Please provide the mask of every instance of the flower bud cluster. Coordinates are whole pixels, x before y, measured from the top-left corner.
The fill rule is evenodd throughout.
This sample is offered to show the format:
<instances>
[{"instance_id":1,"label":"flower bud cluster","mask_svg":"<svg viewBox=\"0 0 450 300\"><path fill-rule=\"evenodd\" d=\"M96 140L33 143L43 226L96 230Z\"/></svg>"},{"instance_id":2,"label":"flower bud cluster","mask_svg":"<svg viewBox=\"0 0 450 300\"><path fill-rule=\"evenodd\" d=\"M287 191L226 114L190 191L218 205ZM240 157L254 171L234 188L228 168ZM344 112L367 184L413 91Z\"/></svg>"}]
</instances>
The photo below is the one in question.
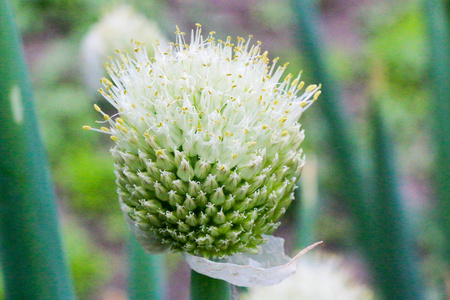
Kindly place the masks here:
<instances>
[{"instance_id":1,"label":"flower bud cluster","mask_svg":"<svg viewBox=\"0 0 450 300\"><path fill-rule=\"evenodd\" d=\"M212 33L204 40L200 25L192 35L190 45L184 41L184 33L177 31L177 41L165 50L155 45L155 57L150 59L140 42L134 42L135 54L120 53L119 58L107 65L112 81L102 78L104 88L99 91L118 111L117 116L108 116L96 105L109 127L102 127L100 131L110 134L116 145L112 150L115 161L118 190L122 210L140 230L150 233L173 250L206 257L222 257L240 252L257 252L260 244L264 242L262 234L271 234L279 225L278 221L294 198L293 192L304 163L304 157L300 146L304 136L298 121L301 114L320 94L320 86L309 85L303 94L298 95L304 84L290 74L280 81L285 66L275 67L276 59L270 67L266 52L261 55L259 43L255 46L239 37L235 46L229 37L226 41L216 40Z\"/></svg>"}]
</instances>

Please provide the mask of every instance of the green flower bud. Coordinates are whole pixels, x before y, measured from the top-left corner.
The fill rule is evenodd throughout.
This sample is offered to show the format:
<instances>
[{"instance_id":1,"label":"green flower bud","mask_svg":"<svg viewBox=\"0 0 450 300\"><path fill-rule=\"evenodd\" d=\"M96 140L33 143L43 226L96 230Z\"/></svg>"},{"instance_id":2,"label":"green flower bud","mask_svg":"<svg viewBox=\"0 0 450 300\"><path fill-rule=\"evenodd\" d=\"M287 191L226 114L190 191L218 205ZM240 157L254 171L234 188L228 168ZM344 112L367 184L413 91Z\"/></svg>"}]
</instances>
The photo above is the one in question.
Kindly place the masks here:
<instances>
[{"instance_id":1,"label":"green flower bud","mask_svg":"<svg viewBox=\"0 0 450 300\"><path fill-rule=\"evenodd\" d=\"M222 205L225 201L225 195L222 187L219 187L215 189L214 194L213 192L210 199L211 203L212 203L216 205Z\"/></svg>"},{"instance_id":2,"label":"green flower bud","mask_svg":"<svg viewBox=\"0 0 450 300\"><path fill-rule=\"evenodd\" d=\"M176 166L175 165L174 158L172 154L168 151L164 149L160 149L155 151L157 159L156 160L156 164L159 169L169 171L174 171Z\"/></svg>"},{"instance_id":3,"label":"green flower bud","mask_svg":"<svg viewBox=\"0 0 450 300\"><path fill-rule=\"evenodd\" d=\"M218 225L225 223L226 219L226 217L222 210L220 210L213 218L214 223Z\"/></svg>"},{"instance_id":4,"label":"green flower bud","mask_svg":"<svg viewBox=\"0 0 450 300\"><path fill-rule=\"evenodd\" d=\"M177 180L177 176L174 173L170 172L164 170L164 171L159 172L161 173L160 177L160 181L164 187L168 188L168 189L172 188L172 185L173 181Z\"/></svg>"},{"instance_id":5,"label":"green flower bud","mask_svg":"<svg viewBox=\"0 0 450 300\"><path fill-rule=\"evenodd\" d=\"M200 191L201 190L201 186L200 182L191 180L189 180L189 183L188 194L194 196L192 197L196 197Z\"/></svg>"},{"instance_id":6,"label":"green flower bud","mask_svg":"<svg viewBox=\"0 0 450 300\"><path fill-rule=\"evenodd\" d=\"M185 232L189 232L190 231L190 227L185 223L183 221L179 220L177 223L178 226L178 230L185 233Z\"/></svg>"},{"instance_id":7,"label":"green flower bud","mask_svg":"<svg viewBox=\"0 0 450 300\"><path fill-rule=\"evenodd\" d=\"M250 189L250 184L247 182L243 182L243 183L239 185L237 189L233 192L233 194L235 197L236 201L244 199L246 197L249 187Z\"/></svg>"},{"instance_id":8,"label":"green flower bud","mask_svg":"<svg viewBox=\"0 0 450 300\"><path fill-rule=\"evenodd\" d=\"M180 179L176 179L178 180L173 181L171 185L172 189L173 189L179 193L179 194L183 194L187 193L188 189L188 184L185 182L180 180Z\"/></svg>"},{"instance_id":9,"label":"green flower bud","mask_svg":"<svg viewBox=\"0 0 450 300\"><path fill-rule=\"evenodd\" d=\"M156 181L154 185L155 191L157 198L163 201L168 201L169 199L169 195L168 191L161 183L157 182Z\"/></svg>"},{"instance_id":10,"label":"green flower bud","mask_svg":"<svg viewBox=\"0 0 450 300\"><path fill-rule=\"evenodd\" d=\"M180 195L179 196L175 190L170 190L168 193L169 198L168 201L172 207L176 207L178 205L183 203L184 199L184 197Z\"/></svg>"},{"instance_id":11,"label":"green flower bud","mask_svg":"<svg viewBox=\"0 0 450 300\"><path fill-rule=\"evenodd\" d=\"M200 217L199 215L198 221L200 225L204 225L208 224L208 223L210 219L211 218L207 216L206 213L202 212L200 212Z\"/></svg>"},{"instance_id":12,"label":"green flower bud","mask_svg":"<svg viewBox=\"0 0 450 300\"><path fill-rule=\"evenodd\" d=\"M210 174L209 174L203 184L203 189L206 193L210 194L211 193L218 188L218 184L214 175Z\"/></svg>"},{"instance_id":13,"label":"green flower bud","mask_svg":"<svg viewBox=\"0 0 450 300\"><path fill-rule=\"evenodd\" d=\"M177 174L180 179L184 181L189 181L193 178L194 174L194 171L190 164L186 159L182 159L179 165L178 169Z\"/></svg>"},{"instance_id":14,"label":"green flower bud","mask_svg":"<svg viewBox=\"0 0 450 300\"><path fill-rule=\"evenodd\" d=\"M196 177L201 180L204 179L210 174L211 170L211 164L201 159L196 162L194 172Z\"/></svg>"},{"instance_id":15,"label":"green flower bud","mask_svg":"<svg viewBox=\"0 0 450 300\"><path fill-rule=\"evenodd\" d=\"M234 170L230 175L224 182L225 190L230 193L234 191L236 191L235 190L240 182L241 182L241 177L237 174L237 170Z\"/></svg>"},{"instance_id":16,"label":"green flower bud","mask_svg":"<svg viewBox=\"0 0 450 300\"><path fill-rule=\"evenodd\" d=\"M175 214L174 212L170 211L166 211L165 215L167 222L171 223L172 224L176 224L179 220Z\"/></svg>"},{"instance_id":17,"label":"green flower bud","mask_svg":"<svg viewBox=\"0 0 450 300\"><path fill-rule=\"evenodd\" d=\"M218 164L216 168L214 170L216 171L212 173L216 176L218 182L223 182L227 180L231 172L230 168L225 164Z\"/></svg>"},{"instance_id":18,"label":"green flower bud","mask_svg":"<svg viewBox=\"0 0 450 300\"><path fill-rule=\"evenodd\" d=\"M184 222L190 226L194 227L198 225L199 224L197 219L195 215L191 210L186 218L186 221Z\"/></svg>"},{"instance_id":19,"label":"green flower bud","mask_svg":"<svg viewBox=\"0 0 450 300\"><path fill-rule=\"evenodd\" d=\"M183 204L188 211L193 212L197 207L197 205L195 199L188 194L186 194L186 196L185 200ZM205 198L206 200L206 197ZM206 206L206 203L205 204Z\"/></svg>"},{"instance_id":20,"label":"green flower bud","mask_svg":"<svg viewBox=\"0 0 450 300\"><path fill-rule=\"evenodd\" d=\"M226 197L225 201L222 206L225 211L227 211L234 207L235 203L235 196L231 194L230 194Z\"/></svg>"},{"instance_id":21,"label":"green flower bud","mask_svg":"<svg viewBox=\"0 0 450 300\"><path fill-rule=\"evenodd\" d=\"M146 210L147 211L151 213L157 213L162 207L161 203L157 200L144 200L143 198L142 202L140 202L141 204Z\"/></svg>"},{"instance_id":22,"label":"green flower bud","mask_svg":"<svg viewBox=\"0 0 450 300\"><path fill-rule=\"evenodd\" d=\"M212 217L216 215L218 211L214 203L208 202L210 203L207 203L206 207L205 212L207 216Z\"/></svg>"},{"instance_id":23,"label":"green flower bud","mask_svg":"<svg viewBox=\"0 0 450 300\"><path fill-rule=\"evenodd\" d=\"M206 193L202 191L200 191L198 195L195 199L196 204L200 207L202 208L206 207L206 206L208 202L208 198Z\"/></svg>"},{"instance_id":24,"label":"green flower bud","mask_svg":"<svg viewBox=\"0 0 450 300\"><path fill-rule=\"evenodd\" d=\"M176 216L181 219L185 219L187 216L188 211L187 210L183 205L176 204Z\"/></svg>"},{"instance_id":25,"label":"green flower bud","mask_svg":"<svg viewBox=\"0 0 450 300\"><path fill-rule=\"evenodd\" d=\"M155 181L151 178L148 172L140 172L140 170L137 174L138 176L141 180L141 184L145 186L147 188L154 190L154 185Z\"/></svg>"}]
</instances>

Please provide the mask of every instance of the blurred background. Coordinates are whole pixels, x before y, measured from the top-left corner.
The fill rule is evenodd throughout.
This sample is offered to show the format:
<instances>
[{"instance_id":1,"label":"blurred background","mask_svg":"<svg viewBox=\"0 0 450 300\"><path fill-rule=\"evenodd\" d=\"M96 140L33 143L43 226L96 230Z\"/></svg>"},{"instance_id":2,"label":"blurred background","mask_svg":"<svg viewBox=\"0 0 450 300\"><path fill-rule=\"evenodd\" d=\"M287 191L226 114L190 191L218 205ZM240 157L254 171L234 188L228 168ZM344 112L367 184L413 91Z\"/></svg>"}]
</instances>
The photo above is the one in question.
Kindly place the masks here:
<instances>
[{"instance_id":1,"label":"blurred background","mask_svg":"<svg viewBox=\"0 0 450 300\"><path fill-rule=\"evenodd\" d=\"M78 299L126 299L127 269L125 245L126 227L118 205L112 159L108 149L114 144L106 135L81 130L83 125L93 125L100 115L92 108L95 102L108 111L108 106L96 91L104 74L101 64L117 49L127 48L131 36L150 45L156 38L163 44L174 40L175 24L187 33L201 22L205 32L216 31L219 38L253 35L254 41L261 40L263 50L268 50L270 58L280 57L280 63L289 62L288 72L296 74L303 69L302 79L308 84L318 83L311 57L302 49L302 26L292 0L187 0L162 0L132 1L72 0L12 0L16 18L22 35L26 58L31 75L41 132L47 149L62 222L64 246L68 256ZM328 96L325 87L322 96L339 100L334 103L344 114L359 153L358 158L362 170L370 169L374 162L370 157L373 151L374 131L370 116L375 102L393 146L392 156L405 224L414 239L409 245L426 290L426 299L445 299L441 281L450 276L446 259L442 254L448 229L436 216L443 213L433 193L435 152L433 138L433 93L430 83L430 50L425 8L420 0L383 1L355 0L320 0L318 4L318 21L315 25L328 71L340 87L340 95ZM356 233L359 225L352 216L352 202L347 200L341 185L345 180L340 172L339 159L331 141L333 134L320 98L301 118L306 134L304 145L307 162L297 200L282 220L283 226L274 234L286 238L287 253L294 254L305 241L323 240L324 244L319 251L339 255L353 275L353 280L363 283L369 290L375 290L367 261L359 251L361 242ZM164 256L166 267L166 299L188 299L189 269L180 254L169 254ZM368 187L367 193L375 192Z\"/></svg>"}]
</instances>

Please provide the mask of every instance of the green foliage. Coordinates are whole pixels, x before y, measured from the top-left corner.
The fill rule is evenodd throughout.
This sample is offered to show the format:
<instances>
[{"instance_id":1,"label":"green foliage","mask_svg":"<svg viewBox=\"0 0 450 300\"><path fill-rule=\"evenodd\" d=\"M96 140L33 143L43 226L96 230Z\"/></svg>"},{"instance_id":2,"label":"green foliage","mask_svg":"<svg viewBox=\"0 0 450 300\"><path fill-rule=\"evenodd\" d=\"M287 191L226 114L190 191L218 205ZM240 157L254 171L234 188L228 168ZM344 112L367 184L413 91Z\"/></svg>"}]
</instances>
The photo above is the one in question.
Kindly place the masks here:
<instances>
[{"instance_id":1,"label":"green foliage","mask_svg":"<svg viewBox=\"0 0 450 300\"><path fill-rule=\"evenodd\" d=\"M98 251L97 246L92 242L92 238L79 224L72 220L67 220L63 225L63 235L65 247L67 252L74 282L76 295L80 299L93 299L99 288L103 285L112 277L114 268L115 267L104 253Z\"/></svg>"},{"instance_id":2,"label":"green foliage","mask_svg":"<svg viewBox=\"0 0 450 300\"><path fill-rule=\"evenodd\" d=\"M0 66L0 124L4 131L0 138L0 150L2 157L0 164L0 250L5 286L5 297L11 299L73 299L72 287L60 241L56 204L49 175L47 162L39 132L35 113L31 87L20 42L20 35L16 27L13 13L9 1L0 1L0 34L2 38L0 45L0 52L3 62Z\"/></svg>"},{"instance_id":3,"label":"green foliage","mask_svg":"<svg viewBox=\"0 0 450 300\"><path fill-rule=\"evenodd\" d=\"M77 223L66 222L65 235L78 295L81 299L90 297L117 272L105 264L104 243L112 242L115 247L120 246L124 236L125 226L119 209L115 187L112 160L108 149L112 143L107 136L81 130L81 126L99 117L91 107L97 99L81 86L79 51L81 37L102 14L121 1L89 0L14 0L20 26L24 33L35 89L38 111L58 194L65 210ZM371 133L366 121L367 95L375 91L388 127L393 134L394 149L399 160L398 171L400 178L410 181L402 187L410 196L406 202L418 212L413 220L421 233L420 248L424 254L426 276L434 286L441 279L445 262L442 257L430 254L434 248L444 249L445 237L437 221L425 223L422 211L428 209L427 187L432 179L431 137L426 130L436 115L428 115L436 104L428 100L430 91L437 90L429 82L428 50L425 16L418 0L390 3L385 1L366 6L356 6L361 9L350 11L358 16L354 30L360 39L352 50L342 39L328 36L318 49L329 49L325 63L333 75L343 84L345 101L341 105L350 115L345 121L354 121L357 128L355 144L360 148L367 148ZM231 35L238 31L244 35L255 34L254 40L263 39L263 47L270 47L270 59L279 56L290 62L288 72L296 73L298 69L304 69L303 81L312 82L310 64L313 57L304 52L299 54L294 45L293 36L306 29L293 27L295 16L287 1L263 0L251 8L249 16L245 11L235 12L224 4L211 16L209 3L203 1L171 2L171 7L161 0L143 1L130 1L141 13L163 20L162 27L172 34L175 23L186 28L198 21L210 30L226 30ZM347 196L339 188L343 182L354 179L339 175L340 162L333 159L333 152L343 153L332 144L329 132L334 126L320 120L321 99L301 118L308 137L304 145L307 163L313 151L319 160L321 209L315 230L318 238L325 240L328 248L344 250L354 249L358 227L348 216L349 207L343 200ZM240 28L228 21L237 13L248 27ZM342 1L320 1L323 11L330 13L330 6ZM100 235L94 240L85 230L93 230ZM183 8L183 18L170 18L180 13ZM422 186L426 187L424 193L415 193ZM325 90L321 98L329 97L330 93ZM332 17L343 12L335 11ZM364 167L367 161L359 161Z\"/></svg>"}]
</instances>

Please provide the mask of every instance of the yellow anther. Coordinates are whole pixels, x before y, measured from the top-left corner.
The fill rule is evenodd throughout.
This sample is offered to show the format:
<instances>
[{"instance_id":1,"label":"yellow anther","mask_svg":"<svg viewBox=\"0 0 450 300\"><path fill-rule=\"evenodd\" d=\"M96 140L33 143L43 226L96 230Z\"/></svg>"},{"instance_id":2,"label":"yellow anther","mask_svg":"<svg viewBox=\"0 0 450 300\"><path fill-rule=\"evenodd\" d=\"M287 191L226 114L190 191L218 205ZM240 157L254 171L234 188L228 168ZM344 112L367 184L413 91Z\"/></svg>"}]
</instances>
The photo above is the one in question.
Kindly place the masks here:
<instances>
[{"instance_id":1,"label":"yellow anther","mask_svg":"<svg viewBox=\"0 0 450 300\"><path fill-rule=\"evenodd\" d=\"M107 78L103 77L100 81L100 82L105 84L109 86L113 86L113 83L109 80Z\"/></svg>"},{"instance_id":2,"label":"yellow anther","mask_svg":"<svg viewBox=\"0 0 450 300\"><path fill-rule=\"evenodd\" d=\"M117 142L119 140L116 136L112 136L110 137L113 141Z\"/></svg>"},{"instance_id":3,"label":"yellow anther","mask_svg":"<svg viewBox=\"0 0 450 300\"><path fill-rule=\"evenodd\" d=\"M244 133L245 131L245 134L248 134L249 130L250 129L245 129Z\"/></svg>"},{"instance_id":4,"label":"yellow anther","mask_svg":"<svg viewBox=\"0 0 450 300\"><path fill-rule=\"evenodd\" d=\"M94 104L94 107L96 111L101 112L101 111L100 107L96 104Z\"/></svg>"},{"instance_id":5,"label":"yellow anther","mask_svg":"<svg viewBox=\"0 0 450 300\"><path fill-rule=\"evenodd\" d=\"M229 137L230 136L230 132L228 131L226 131L225 134L226 137Z\"/></svg>"},{"instance_id":6,"label":"yellow anther","mask_svg":"<svg viewBox=\"0 0 450 300\"><path fill-rule=\"evenodd\" d=\"M239 156L235 153L232 155L232 159L238 158L236 157Z\"/></svg>"},{"instance_id":7,"label":"yellow anther","mask_svg":"<svg viewBox=\"0 0 450 300\"><path fill-rule=\"evenodd\" d=\"M278 104L279 101L277 100L275 100L273 104L275 105Z\"/></svg>"},{"instance_id":8,"label":"yellow anther","mask_svg":"<svg viewBox=\"0 0 450 300\"><path fill-rule=\"evenodd\" d=\"M110 116L106 114L103 115L103 116L106 121L110 120Z\"/></svg>"},{"instance_id":9,"label":"yellow anther","mask_svg":"<svg viewBox=\"0 0 450 300\"><path fill-rule=\"evenodd\" d=\"M121 128L124 133L128 133L128 129L127 128L123 126L122 128Z\"/></svg>"},{"instance_id":10,"label":"yellow anther","mask_svg":"<svg viewBox=\"0 0 450 300\"><path fill-rule=\"evenodd\" d=\"M288 132L289 131L285 130L281 132L281 134L283 137L289 134L288 133Z\"/></svg>"},{"instance_id":11,"label":"yellow anther","mask_svg":"<svg viewBox=\"0 0 450 300\"><path fill-rule=\"evenodd\" d=\"M123 119L118 117L117 119L116 117L116 122L117 122L122 125L124 124L124 120Z\"/></svg>"},{"instance_id":12,"label":"yellow anther","mask_svg":"<svg viewBox=\"0 0 450 300\"><path fill-rule=\"evenodd\" d=\"M314 101L317 100L321 93L321 91L317 91L314 95L313 99Z\"/></svg>"},{"instance_id":13,"label":"yellow anther","mask_svg":"<svg viewBox=\"0 0 450 300\"><path fill-rule=\"evenodd\" d=\"M110 129L106 127L101 127L101 130L108 132L110 132Z\"/></svg>"},{"instance_id":14,"label":"yellow anther","mask_svg":"<svg viewBox=\"0 0 450 300\"><path fill-rule=\"evenodd\" d=\"M286 82L290 80L291 79L293 75L290 73L285 77L284 81L286 81ZM286 64L285 65L286 67Z\"/></svg>"},{"instance_id":15,"label":"yellow anther","mask_svg":"<svg viewBox=\"0 0 450 300\"><path fill-rule=\"evenodd\" d=\"M201 26L201 24L200 23L196 23L195 25L200 28Z\"/></svg>"},{"instance_id":16,"label":"yellow anther","mask_svg":"<svg viewBox=\"0 0 450 300\"><path fill-rule=\"evenodd\" d=\"M306 102L301 102L300 105L300 107L304 107L308 105L307 104Z\"/></svg>"},{"instance_id":17,"label":"yellow anther","mask_svg":"<svg viewBox=\"0 0 450 300\"><path fill-rule=\"evenodd\" d=\"M179 34L180 32L180 30L178 26L176 24L176 30L175 34Z\"/></svg>"},{"instance_id":18,"label":"yellow anther","mask_svg":"<svg viewBox=\"0 0 450 300\"><path fill-rule=\"evenodd\" d=\"M249 145L248 148L250 148L258 143L255 141L251 141L253 142L249 142L248 145Z\"/></svg>"},{"instance_id":19,"label":"yellow anther","mask_svg":"<svg viewBox=\"0 0 450 300\"><path fill-rule=\"evenodd\" d=\"M160 149L155 151L157 152L155 154L160 157L163 157L164 155L164 150Z\"/></svg>"},{"instance_id":20,"label":"yellow anther","mask_svg":"<svg viewBox=\"0 0 450 300\"><path fill-rule=\"evenodd\" d=\"M212 31L208 34L213 35L217 33L214 31Z\"/></svg>"},{"instance_id":21,"label":"yellow anther","mask_svg":"<svg viewBox=\"0 0 450 300\"><path fill-rule=\"evenodd\" d=\"M267 125L263 125L262 128L264 130L268 128L268 126Z\"/></svg>"},{"instance_id":22,"label":"yellow anther","mask_svg":"<svg viewBox=\"0 0 450 300\"><path fill-rule=\"evenodd\" d=\"M293 81L291 84L291 87L293 87L297 85L299 81L299 79L297 78L294 80Z\"/></svg>"},{"instance_id":23,"label":"yellow anther","mask_svg":"<svg viewBox=\"0 0 450 300\"><path fill-rule=\"evenodd\" d=\"M287 118L288 117L284 116L278 121L282 123L286 122Z\"/></svg>"},{"instance_id":24,"label":"yellow anther","mask_svg":"<svg viewBox=\"0 0 450 300\"><path fill-rule=\"evenodd\" d=\"M83 126L82 128L85 130L90 130L91 128L91 126Z\"/></svg>"},{"instance_id":25,"label":"yellow anther","mask_svg":"<svg viewBox=\"0 0 450 300\"><path fill-rule=\"evenodd\" d=\"M305 92L311 92L318 87L316 86L318 85L312 84L314 85L309 85L305 90Z\"/></svg>"},{"instance_id":26,"label":"yellow anther","mask_svg":"<svg viewBox=\"0 0 450 300\"><path fill-rule=\"evenodd\" d=\"M127 64L129 63L128 60L125 55L121 54L121 57L123 61Z\"/></svg>"}]
</instances>

